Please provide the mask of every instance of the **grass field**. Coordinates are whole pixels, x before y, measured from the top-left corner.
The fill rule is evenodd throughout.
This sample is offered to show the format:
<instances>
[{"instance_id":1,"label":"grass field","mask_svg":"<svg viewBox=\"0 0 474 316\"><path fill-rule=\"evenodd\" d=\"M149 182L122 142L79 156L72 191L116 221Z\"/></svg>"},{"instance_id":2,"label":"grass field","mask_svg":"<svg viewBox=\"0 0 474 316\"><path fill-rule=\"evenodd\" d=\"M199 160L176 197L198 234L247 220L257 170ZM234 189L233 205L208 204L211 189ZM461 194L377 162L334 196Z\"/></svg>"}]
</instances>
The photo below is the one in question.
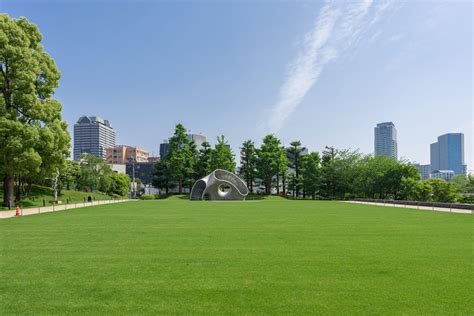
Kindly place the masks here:
<instances>
[{"instance_id":1,"label":"grass field","mask_svg":"<svg viewBox=\"0 0 474 316\"><path fill-rule=\"evenodd\" d=\"M349 204L337 202L293 201L278 199L242 202L192 202L175 198L165 200L132 202L0 220L0 314L114 314L123 313L146 314L316 314L473 314L473 217L468 215Z\"/></svg>"},{"instance_id":2,"label":"grass field","mask_svg":"<svg viewBox=\"0 0 474 316\"><path fill-rule=\"evenodd\" d=\"M47 206L53 205L50 203L53 199L53 190L50 188L41 186L33 185L31 195L31 197L22 197L20 204L22 208L37 207L43 206L43 200L45 200ZM61 194L58 196L58 200L63 204L65 204L67 200L70 203L78 203L82 202L90 196L96 200L104 200L111 199L111 197L107 195L99 193L94 193L69 190L62 190ZM0 184L0 200L3 200L3 188ZM4 210L8 210L8 208L0 205L0 211Z\"/></svg>"}]
</instances>

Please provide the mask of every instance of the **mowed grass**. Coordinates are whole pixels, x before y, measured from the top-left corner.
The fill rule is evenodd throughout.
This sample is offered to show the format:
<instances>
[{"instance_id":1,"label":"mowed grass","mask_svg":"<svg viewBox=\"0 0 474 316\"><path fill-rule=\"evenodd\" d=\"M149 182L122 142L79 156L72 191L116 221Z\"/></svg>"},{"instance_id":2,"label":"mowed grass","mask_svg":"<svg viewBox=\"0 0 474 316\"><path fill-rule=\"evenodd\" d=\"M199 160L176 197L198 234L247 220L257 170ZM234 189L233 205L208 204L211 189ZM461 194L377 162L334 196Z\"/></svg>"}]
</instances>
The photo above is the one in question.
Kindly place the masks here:
<instances>
[{"instance_id":1,"label":"mowed grass","mask_svg":"<svg viewBox=\"0 0 474 316\"><path fill-rule=\"evenodd\" d=\"M22 196L20 203L21 208L42 207L43 205L43 199L45 202L45 206L51 206L54 199L53 196L53 190L50 188L42 186L33 185L31 195L32 197ZM69 190L62 190L60 195L58 197L58 201L61 201L61 204L72 203L80 203L86 201L89 196L95 200L108 200L112 198L105 194L99 193L85 192ZM3 187L4 186L0 185L0 200L3 201ZM0 211L7 211L9 208L0 205Z\"/></svg>"},{"instance_id":2,"label":"mowed grass","mask_svg":"<svg viewBox=\"0 0 474 316\"><path fill-rule=\"evenodd\" d=\"M0 220L0 314L116 314L123 313L146 314L372 314L473 314L473 216L467 215L350 204L338 202L270 200L239 202L193 202L177 199L154 201L140 201Z\"/></svg>"}]
</instances>

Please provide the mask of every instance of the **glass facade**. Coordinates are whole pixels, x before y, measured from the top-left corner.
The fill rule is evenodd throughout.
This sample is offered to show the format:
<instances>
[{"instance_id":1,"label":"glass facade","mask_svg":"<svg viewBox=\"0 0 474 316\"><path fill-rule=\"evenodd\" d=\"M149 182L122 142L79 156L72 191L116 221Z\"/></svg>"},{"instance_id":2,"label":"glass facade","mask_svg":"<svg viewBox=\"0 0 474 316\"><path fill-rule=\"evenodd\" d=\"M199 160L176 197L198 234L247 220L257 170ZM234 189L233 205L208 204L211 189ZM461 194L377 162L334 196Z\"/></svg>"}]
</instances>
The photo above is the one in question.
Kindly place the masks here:
<instances>
[{"instance_id":1,"label":"glass facade","mask_svg":"<svg viewBox=\"0 0 474 316\"><path fill-rule=\"evenodd\" d=\"M448 133L438 137L438 142L431 144L430 150L431 149L430 155L431 159L431 171L433 172L439 170L452 170L456 174L463 174L466 170L464 162L464 135L461 133Z\"/></svg>"},{"instance_id":2,"label":"glass facade","mask_svg":"<svg viewBox=\"0 0 474 316\"><path fill-rule=\"evenodd\" d=\"M397 132L395 126L392 122L386 122L377 124L374 130L374 156L384 156L392 158L396 160L398 159L398 155Z\"/></svg>"}]
</instances>

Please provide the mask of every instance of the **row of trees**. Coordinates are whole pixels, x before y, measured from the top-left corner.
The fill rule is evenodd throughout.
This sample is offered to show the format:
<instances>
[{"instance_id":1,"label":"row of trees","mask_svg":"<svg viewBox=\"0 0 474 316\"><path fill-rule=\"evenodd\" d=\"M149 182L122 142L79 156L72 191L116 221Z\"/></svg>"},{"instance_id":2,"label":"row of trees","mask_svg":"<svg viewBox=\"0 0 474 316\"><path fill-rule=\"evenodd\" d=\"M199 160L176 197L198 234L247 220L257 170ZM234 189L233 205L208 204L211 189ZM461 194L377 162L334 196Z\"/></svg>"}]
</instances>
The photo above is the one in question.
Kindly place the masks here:
<instances>
[{"instance_id":1,"label":"row of trees","mask_svg":"<svg viewBox=\"0 0 474 316\"><path fill-rule=\"evenodd\" d=\"M273 135L268 135L263 138L261 146L257 147L252 139L244 141L240 149L240 163L239 174L246 183L251 192L260 192L261 187L266 194L273 193L292 196L298 198L342 199L349 197L416 200L427 201L453 202L459 198L460 188L454 184L436 178L421 182L417 169L407 161L398 161L385 157L376 157L349 150L338 150L332 147L326 147L322 153L314 152L308 153L299 140L291 142L289 147L283 146L280 140ZM213 149L206 141L198 151L195 143L187 138L185 127L178 123L169 142L169 153L156 166L154 186L166 190L178 187L178 192L182 193L184 187L188 186L190 191L193 182L218 168L234 172L236 167L234 160L235 156L222 135Z\"/></svg>"},{"instance_id":2,"label":"row of trees","mask_svg":"<svg viewBox=\"0 0 474 316\"><path fill-rule=\"evenodd\" d=\"M175 128L174 134L169 140L169 145L167 154L161 160L156 163L155 170L154 186L164 190L168 193L169 189L177 187L179 193L183 193L183 188L187 186L190 190L195 180L203 177L216 169L222 169L234 171L236 167L234 154L231 150L224 136L218 137L216 144L213 149L207 141L201 144L202 148L198 151L194 141L189 139L186 133L186 130L182 124L178 124Z\"/></svg>"}]
</instances>

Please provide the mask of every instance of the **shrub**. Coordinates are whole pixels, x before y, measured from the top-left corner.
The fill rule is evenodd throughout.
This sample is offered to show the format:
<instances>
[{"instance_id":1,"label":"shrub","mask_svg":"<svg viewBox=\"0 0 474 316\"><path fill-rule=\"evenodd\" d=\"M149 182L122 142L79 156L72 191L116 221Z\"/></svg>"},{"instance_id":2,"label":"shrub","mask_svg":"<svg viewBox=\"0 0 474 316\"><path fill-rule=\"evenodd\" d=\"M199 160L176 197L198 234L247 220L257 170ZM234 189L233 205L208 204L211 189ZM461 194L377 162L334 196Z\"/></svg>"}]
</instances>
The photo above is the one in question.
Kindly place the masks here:
<instances>
[{"instance_id":1,"label":"shrub","mask_svg":"<svg viewBox=\"0 0 474 316\"><path fill-rule=\"evenodd\" d=\"M155 196L151 194L144 194L139 197L142 200L154 200L155 198Z\"/></svg>"}]
</instances>

